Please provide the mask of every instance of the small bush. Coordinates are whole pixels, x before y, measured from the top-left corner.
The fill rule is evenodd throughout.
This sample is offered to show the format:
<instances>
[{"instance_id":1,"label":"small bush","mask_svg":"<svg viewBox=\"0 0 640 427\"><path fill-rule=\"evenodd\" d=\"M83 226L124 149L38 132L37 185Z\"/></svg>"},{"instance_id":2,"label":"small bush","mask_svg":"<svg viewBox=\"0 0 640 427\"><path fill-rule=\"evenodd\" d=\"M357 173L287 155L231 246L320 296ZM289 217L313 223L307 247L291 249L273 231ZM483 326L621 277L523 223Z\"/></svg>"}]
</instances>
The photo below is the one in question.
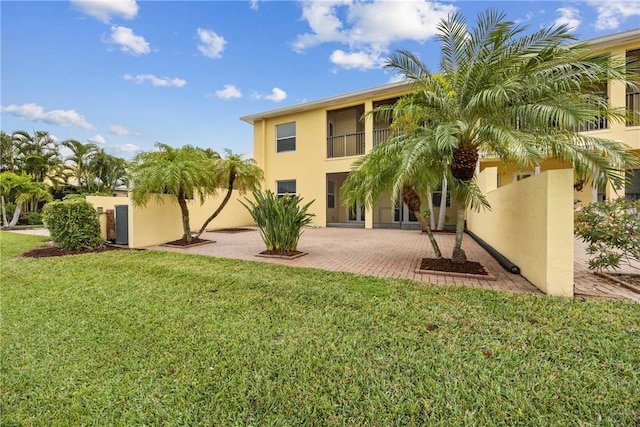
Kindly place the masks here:
<instances>
[{"instance_id":1,"label":"small bush","mask_svg":"<svg viewBox=\"0 0 640 427\"><path fill-rule=\"evenodd\" d=\"M632 201L620 198L603 203L594 203L581 209L576 217L575 234L587 243L587 254L594 256L589 261L589 269L600 271L605 268L618 269L621 263L630 264L633 260L640 261L640 200Z\"/></svg>"},{"instance_id":2,"label":"small bush","mask_svg":"<svg viewBox=\"0 0 640 427\"><path fill-rule=\"evenodd\" d=\"M267 251L282 252L292 252L296 251L302 227L309 224L314 214L309 213L308 209L314 200L300 207L301 197L294 195L286 195L280 198L268 189L266 192L258 191L252 192L256 203L246 198L247 204L242 203L249 211L259 228L261 236L267 247Z\"/></svg>"},{"instance_id":3,"label":"small bush","mask_svg":"<svg viewBox=\"0 0 640 427\"><path fill-rule=\"evenodd\" d=\"M27 223L30 225L40 225L43 223L42 214L43 213L37 212L29 212L27 215Z\"/></svg>"},{"instance_id":4,"label":"small bush","mask_svg":"<svg viewBox=\"0 0 640 427\"><path fill-rule=\"evenodd\" d=\"M91 204L80 198L75 198L70 200L51 202L44 206L43 213L43 217L46 228L48 229L54 242L64 249L73 250L77 250L95 248L105 243L100 236L100 225L97 212Z\"/></svg>"}]
</instances>

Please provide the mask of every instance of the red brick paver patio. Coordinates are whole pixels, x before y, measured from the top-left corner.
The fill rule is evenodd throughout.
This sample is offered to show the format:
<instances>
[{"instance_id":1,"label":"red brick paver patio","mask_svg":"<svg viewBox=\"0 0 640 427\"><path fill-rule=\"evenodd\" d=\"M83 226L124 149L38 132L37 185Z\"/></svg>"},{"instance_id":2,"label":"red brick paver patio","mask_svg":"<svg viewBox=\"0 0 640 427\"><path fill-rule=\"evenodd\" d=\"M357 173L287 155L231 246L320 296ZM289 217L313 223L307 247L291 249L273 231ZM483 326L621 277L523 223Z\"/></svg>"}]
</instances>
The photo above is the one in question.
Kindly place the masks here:
<instances>
[{"instance_id":1,"label":"red brick paver patio","mask_svg":"<svg viewBox=\"0 0 640 427\"><path fill-rule=\"evenodd\" d=\"M468 286L486 289L543 294L524 277L506 271L503 267L470 237L466 234L462 245L469 260L479 262L496 276L496 280L487 280L415 273L420 260L433 254L427 237L418 231L377 229L369 230L350 228L306 228L300 240L298 249L309 254L293 260L288 260L256 257L255 255L264 250L264 245L256 228L251 227L251 231L238 233L208 232L202 236L207 239L214 240L218 243L184 249L156 246L152 248L228 258L248 260L355 273L374 276L403 278L436 284L459 286ZM575 254L575 288L576 296L620 298L640 302L640 295L587 271L583 243L576 241ZM444 255L450 254L454 243L454 234L445 233L435 235Z\"/></svg>"}]
</instances>

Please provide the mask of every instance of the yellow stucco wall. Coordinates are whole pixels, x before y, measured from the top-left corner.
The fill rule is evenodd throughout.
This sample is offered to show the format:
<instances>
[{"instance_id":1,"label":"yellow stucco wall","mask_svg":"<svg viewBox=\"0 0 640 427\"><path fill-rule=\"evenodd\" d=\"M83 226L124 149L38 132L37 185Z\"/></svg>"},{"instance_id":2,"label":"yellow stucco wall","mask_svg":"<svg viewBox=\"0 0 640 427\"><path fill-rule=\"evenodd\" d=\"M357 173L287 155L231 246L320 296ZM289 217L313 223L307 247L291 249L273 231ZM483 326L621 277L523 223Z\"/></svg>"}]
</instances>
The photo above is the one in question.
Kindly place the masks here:
<instances>
[{"instance_id":1,"label":"yellow stucco wall","mask_svg":"<svg viewBox=\"0 0 640 427\"><path fill-rule=\"evenodd\" d=\"M496 188L497 168L486 168L479 176L478 183L493 209L480 212L468 212L467 217L468 228L514 263L520 267L522 275L548 295L573 297L573 285L573 171L569 169L548 171L500 188Z\"/></svg>"},{"instance_id":2,"label":"yellow stucco wall","mask_svg":"<svg viewBox=\"0 0 640 427\"><path fill-rule=\"evenodd\" d=\"M87 197L87 201L97 208L102 207L105 212L109 209L114 209L114 205L128 205L129 247L136 248L161 244L178 239L183 235L180 209L174 196L164 195L161 204L155 197L150 199L146 206L133 206L129 197L111 197L93 196ZM235 190L230 200L221 213L208 225L207 230L245 226L254 224L249 212L240 204L239 200L244 200ZM190 224L192 231L197 231L209 215L213 213L223 199L225 192L213 197L208 197L202 206L197 199L189 202ZM100 218L103 237L106 238L106 215L102 214Z\"/></svg>"}]
</instances>

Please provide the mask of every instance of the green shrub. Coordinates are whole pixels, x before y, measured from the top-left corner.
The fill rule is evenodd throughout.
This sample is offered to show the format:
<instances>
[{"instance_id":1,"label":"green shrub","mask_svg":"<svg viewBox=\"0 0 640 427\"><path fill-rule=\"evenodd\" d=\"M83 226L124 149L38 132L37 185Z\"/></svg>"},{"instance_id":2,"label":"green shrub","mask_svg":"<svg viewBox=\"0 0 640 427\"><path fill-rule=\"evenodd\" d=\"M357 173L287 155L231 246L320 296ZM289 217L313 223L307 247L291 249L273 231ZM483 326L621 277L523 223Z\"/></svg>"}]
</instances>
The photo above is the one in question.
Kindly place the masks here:
<instances>
[{"instance_id":1,"label":"green shrub","mask_svg":"<svg viewBox=\"0 0 640 427\"><path fill-rule=\"evenodd\" d=\"M603 203L594 203L581 209L575 218L575 234L583 239L588 245L586 250L588 254L593 256L589 261L589 267L592 271L610 267L617 270L621 263L631 264L633 260L640 261L640 200L632 201L620 198Z\"/></svg>"},{"instance_id":2,"label":"green shrub","mask_svg":"<svg viewBox=\"0 0 640 427\"><path fill-rule=\"evenodd\" d=\"M29 212L27 215L27 223L30 225L41 225L43 222L42 213L40 212Z\"/></svg>"},{"instance_id":3,"label":"green shrub","mask_svg":"<svg viewBox=\"0 0 640 427\"><path fill-rule=\"evenodd\" d=\"M16 207L15 203L10 202L6 202L8 203L5 203L5 210L8 221L11 221L11 219L13 216L16 209Z\"/></svg>"},{"instance_id":4,"label":"green shrub","mask_svg":"<svg viewBox=\"0 0 640 427\"><path fill-rule=\"evenodd\" d=\"M82 199L76 198L70 200L50 202L43 208L43 219L46 227L49 231L54 242L63 248L70 250L77 250L94 248L103 244L104 242L100 236L100 225L97 212L91 204Z\"/></svg>"},{"instance_id":5,"label":"green shrub","mask_svg":"<svg viewBox=\"0 0 640 427\"><path fill-rule=\"evenodd\" d=\"M259 228L261 236L267 247L267 251L284 252L292 252L297 250L297 245L302 231L302 227L309 224L314 214L307 212L314 200L303 206L299 206L303 198L296 195L287 195L280 197L268 190L266 192L258 191L253 192L255 203L245 197L247 204L242 203L249 211Z\"/></svg>"}]
</instances>

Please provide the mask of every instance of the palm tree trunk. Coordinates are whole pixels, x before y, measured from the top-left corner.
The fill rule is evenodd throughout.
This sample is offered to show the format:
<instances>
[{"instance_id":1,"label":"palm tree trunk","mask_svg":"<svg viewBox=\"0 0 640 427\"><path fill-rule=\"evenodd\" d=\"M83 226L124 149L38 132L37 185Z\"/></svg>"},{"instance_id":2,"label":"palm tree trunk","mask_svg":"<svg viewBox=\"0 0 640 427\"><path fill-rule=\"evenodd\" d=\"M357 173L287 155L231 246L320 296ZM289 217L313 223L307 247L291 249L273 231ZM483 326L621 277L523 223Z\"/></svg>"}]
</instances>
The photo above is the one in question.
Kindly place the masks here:
<instances>
[{"instance_id":1,"label":"palm tree trunk","mask_svg":"<svg viewBox=\"0 0 640 427\"><path fill-rule=\"evenodd\" d=\"M13 229L17 223L19 219L22 212L22 203L20 203L16 202L16 208L13 217L11 221L8 225L7 228L9 229Z\"/></svg>"},{"instance_id":2,"label":"palm tree trunk","mask_svg":"<svg viewBox=\"0 0 640 427\"><path fill-rule=\"evenodd\" d=\"M3 228L8 226L8 222L6 214L6 206L5 197L3 196L1 196L0 200L1 204L2 222L2 224Z\"/></svg>"},{"instance_id":3,"label":"palm tree trunk","mask_svg":"<svg viewBox=\"0 0 640 427\"><path fill-rule=\"evenodd\" d=\"M205 231L205 229L210 222L220 213L230 199L233 191L233 185L235 178L229 180L227 192L224 199L216 210L204 223L198 232L194 237L199 238L201 234Z\"/></svg>"},{"instance_id":4,"label":"palm tree trunk","mask_svg":"<svg viewBox=\"0 0 640 427\"><path fill-rule=\"evenodd\" d=\"M457 217L456 230L455 242L451 258L452 262L461 264L466 262L467 259L465 251L461 247L463 237L465 221L465 210L463 201L458 201Z\"/></svg>"},{"instance_id":5,"label":"palm tree trunk","mask_svg":"<svg viewBox=\"0 0 640 427\"><path fill-rule=\"evenodd\" d=\"M435 258L439 259L443 258L437 242L427 219L421 212L413 211L414 214L418 220L422 227L422 231L426 233L429 239L433 249Z\"/></svg>"},{"instance_id":6,"label":"palm tree trunk","mask_svg":"<svg viewBox=\"0 0 640 427\"><path fill-rule=\"evenodd\" d=\"M433 194L430 190L427 195L428 199L428 205L429 217L430 227L432 230L436 228L434 213L433 204Z\"/></svg>"},{"instance_id":7,"label":"palm tree trunk","mask_svg":"<svg viewBox=\"0 0 640 427\"><path fill-rule=\"evenodd\" d=\"M440 231L444 229L445 221L447 193L448 188L448 184L446 174L443 177L441 189L441 198L437 228Z\"/></svg>"},{"instance_id":8,"label":"palm tree trunk","mask_svg":"<svg viewBox=\"0 0 640 427\"><path fill-rule=\"evenodd\" d=\"M178 203L180 207L182 216L183 234L183 238L187 243L191 243L192 237L191 233L189 217L189 213L187 205L183 191L180 191L177 197Z\"/></svg>"},{"instance_id":9,"label":"palm tree trunk","mask_svg":"<svg viewBox=\"0 0 640 427\"><path fill-rule=\"evenodd\" d=\"M402 189L401 194L403 201L414 214L420 223L423 231L428 235L436 258L442 258L441 252L437 243L427 220L421 212L422 210L422 201L419 195L412 187L404 186Z\"/></svg>"}]
</instances>

